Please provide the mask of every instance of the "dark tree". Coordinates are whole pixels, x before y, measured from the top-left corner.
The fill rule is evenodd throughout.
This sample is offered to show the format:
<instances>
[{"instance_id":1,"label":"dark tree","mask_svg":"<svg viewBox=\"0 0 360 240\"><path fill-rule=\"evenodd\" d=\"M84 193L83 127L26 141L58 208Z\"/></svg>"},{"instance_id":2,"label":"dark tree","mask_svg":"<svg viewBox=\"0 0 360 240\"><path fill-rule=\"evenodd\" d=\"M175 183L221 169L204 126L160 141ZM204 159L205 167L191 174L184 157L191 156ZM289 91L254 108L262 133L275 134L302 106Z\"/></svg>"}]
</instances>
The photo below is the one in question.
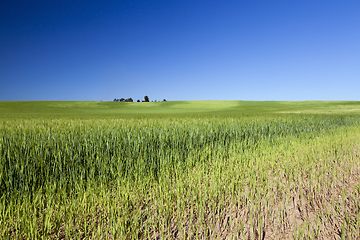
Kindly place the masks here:
<instances>
[{"instance_id":1,"label":"dark tree","mask_svg":"<svg viewBox=\"0 0 360 240\"><path fill-rule=\"evenodd\" d=\"M129 98L124 101L126 102L133 102L133 99L131 98Z\"/></svg>"},{"instance_id":2,"label":"dark tree","mask_svg":"<svg viewBox=\"0 0 360 240\"><path fill-rule=\"evenodd\" d=\"M118 101L123 102L126 100L124 98L119 98L121 99Z\"/></svg>"},{"instance_id":3,"label":"dark tree","mask_svg":"<svg viewBox=\"0 0 360 240\"><path fill-rule=\"evenodd\" d=\"M137 101L138 102L140 102L139 98Z\"/></svg>"},{"instance_id":4,"label":"dark tree","mask_svg":"<svg viewBox=\"0 0 360 240\"><path fill-rule=\"evenodd\" d=\"M145 96L144 99L145 102L149 102L149 97L147 96Z\"/></svg>"},{"instance_id":5,"label":"dark tree","mask_svg":"<svg viewBox=\"0 0 360 240\"><path fill-rule=\"evenodd\" d=\"M165 99L163 99L163 102L168 101Z\"/></svg>"}]
</instances>

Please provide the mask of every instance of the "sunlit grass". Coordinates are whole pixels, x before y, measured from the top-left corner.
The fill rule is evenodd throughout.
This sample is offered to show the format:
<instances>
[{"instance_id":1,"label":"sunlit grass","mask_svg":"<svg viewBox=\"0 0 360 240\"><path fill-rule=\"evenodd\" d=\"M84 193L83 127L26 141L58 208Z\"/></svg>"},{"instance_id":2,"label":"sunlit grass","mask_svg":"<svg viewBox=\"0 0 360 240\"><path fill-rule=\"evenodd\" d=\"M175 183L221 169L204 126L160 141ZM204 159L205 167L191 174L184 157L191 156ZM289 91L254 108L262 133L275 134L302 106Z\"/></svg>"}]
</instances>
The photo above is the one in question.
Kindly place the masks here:
<instances>
[{"instance_id":1,"label":"sunlit grass","mask_svg":"<svg viewBox=\"0 0 360 240\"><path fill-rule=\"evenodd\" d=\"M42 112L37 117L29 112L9 111L1 115L0 130L0 239L56 239L60 238L127 239L209 239L228 238L261 239L265 236L306 239L336 236L348 239L359 237L359 181L360 173L359 159L360 117L355 114L277 114L282 103L251 103L240 111L242 102L219 102L212 112L184 114L144 113L138 109L138 114L109 115L102 110L76 113L75 108L87 106L77 103L62 106L70 109L68 113L59 111L61 103L55 107L39 105L37 111ZM188 103L169 104L169 111L188 105L189 109L204 109L209 102ZM53 109L54 116L45 113L46 106ZM258 112L266 107L271 108L267 114ZM299 107L309 103L294 103ZM314 111L320 104L315 102Z\"/></svg>"},{"instance_id":2,"label":"sunlit grass","mask_svg":"<svg viewBox=\"0 0 360 240\"><path fill-rule=\"evenodd\" d=\"M0 102L0 119L13 117L17 118L26 117L64 118L68 117L75 118L112 117L116 118L121 117L132 117L152 115L186 115L190 114L195 115L211 114L230 115L259 114L290 113L325 114L360 114L360 102L356 101L341 102L331 101L305 101L300 102L292 101L287 102L269 101L260 102L252 101L178 101L129 103L131 102L77 102L55 101L40 101L38 102Z\"/></svg>"}]
</instances>

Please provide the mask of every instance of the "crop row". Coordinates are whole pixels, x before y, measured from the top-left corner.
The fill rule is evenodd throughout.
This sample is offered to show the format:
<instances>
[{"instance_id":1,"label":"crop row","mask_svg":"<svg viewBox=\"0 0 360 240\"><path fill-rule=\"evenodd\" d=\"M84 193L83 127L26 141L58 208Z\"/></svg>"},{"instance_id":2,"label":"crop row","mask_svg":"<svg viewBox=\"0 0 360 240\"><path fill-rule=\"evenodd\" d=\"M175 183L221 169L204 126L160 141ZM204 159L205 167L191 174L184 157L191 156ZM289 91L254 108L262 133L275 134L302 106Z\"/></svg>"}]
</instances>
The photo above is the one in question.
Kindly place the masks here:
<instances>
[{"instance_id":1,"label":"crop row","mask_svg":"<svg viewBox=\"0 0 360 240\"><path fill-rule=\"evenodd\" d=\"M354 116L309 116L305 115L293 117L264 117L237 119L229 117L219 118L185 118L175 121L167 119L152 119L86 120L82 121L64 120L33 120L11 121L4 122L0 128L0 196L15 196L33 192L50 184L55 184L57 188L71 190L78 186L85 186L90 182L108 184L120 179L126 179L140 181L145 178L158 179L161 172L177 169L187 170L197 164L208 163L215 159L227 159L233 154L240 154L247 149L256 149L258 145L264 142L275 145L282 142L290 137L301 137L312 138L322 133L341 126L357 124L360 120Z\"/></svg>"}]
</instances>

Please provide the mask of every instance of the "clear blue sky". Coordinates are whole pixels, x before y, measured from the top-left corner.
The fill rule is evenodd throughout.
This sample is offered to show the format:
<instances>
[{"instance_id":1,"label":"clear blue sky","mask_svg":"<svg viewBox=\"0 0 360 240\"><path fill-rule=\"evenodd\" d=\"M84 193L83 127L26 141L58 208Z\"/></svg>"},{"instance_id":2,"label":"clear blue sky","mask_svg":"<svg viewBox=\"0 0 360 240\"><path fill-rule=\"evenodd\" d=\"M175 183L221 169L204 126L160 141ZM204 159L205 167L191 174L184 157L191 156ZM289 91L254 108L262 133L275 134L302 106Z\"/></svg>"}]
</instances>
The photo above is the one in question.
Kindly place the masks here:
<instances>
[{"instance_id":1,"label":"clear blue sky","mask_svg":"<svg viewBox=\"0 0 360 240\"><path fill-rule=\"evenodd\" d=\"M147 95L153 100L258 100L360 100L360 0L283 0L189 1L185 0L109 1L96 0L78 1L21 1L1 1L0 9L0 100L109 100L132 97L135 101Z\"/></svg>"}]
</instances>

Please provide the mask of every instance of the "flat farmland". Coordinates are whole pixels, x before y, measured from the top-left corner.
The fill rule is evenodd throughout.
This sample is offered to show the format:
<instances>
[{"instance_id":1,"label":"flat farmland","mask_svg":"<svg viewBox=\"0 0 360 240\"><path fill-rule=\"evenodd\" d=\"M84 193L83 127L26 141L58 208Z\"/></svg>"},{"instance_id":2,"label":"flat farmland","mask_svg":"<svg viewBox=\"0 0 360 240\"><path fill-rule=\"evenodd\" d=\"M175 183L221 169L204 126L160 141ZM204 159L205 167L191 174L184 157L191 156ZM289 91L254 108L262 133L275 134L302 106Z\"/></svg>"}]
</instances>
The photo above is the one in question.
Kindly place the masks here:
<instances>
[{"instance_id":1,"label":"flat farmland","mask_svg":"<svg viewBox=\"0 0 360 240\"><path fill-rule=\"evenodd\" d=\"M358 239L360 227L360 102L273 102L229 101L179 101L140 103L108 102L0 102L0 239Z\"/></svg>"}]
</instances>

